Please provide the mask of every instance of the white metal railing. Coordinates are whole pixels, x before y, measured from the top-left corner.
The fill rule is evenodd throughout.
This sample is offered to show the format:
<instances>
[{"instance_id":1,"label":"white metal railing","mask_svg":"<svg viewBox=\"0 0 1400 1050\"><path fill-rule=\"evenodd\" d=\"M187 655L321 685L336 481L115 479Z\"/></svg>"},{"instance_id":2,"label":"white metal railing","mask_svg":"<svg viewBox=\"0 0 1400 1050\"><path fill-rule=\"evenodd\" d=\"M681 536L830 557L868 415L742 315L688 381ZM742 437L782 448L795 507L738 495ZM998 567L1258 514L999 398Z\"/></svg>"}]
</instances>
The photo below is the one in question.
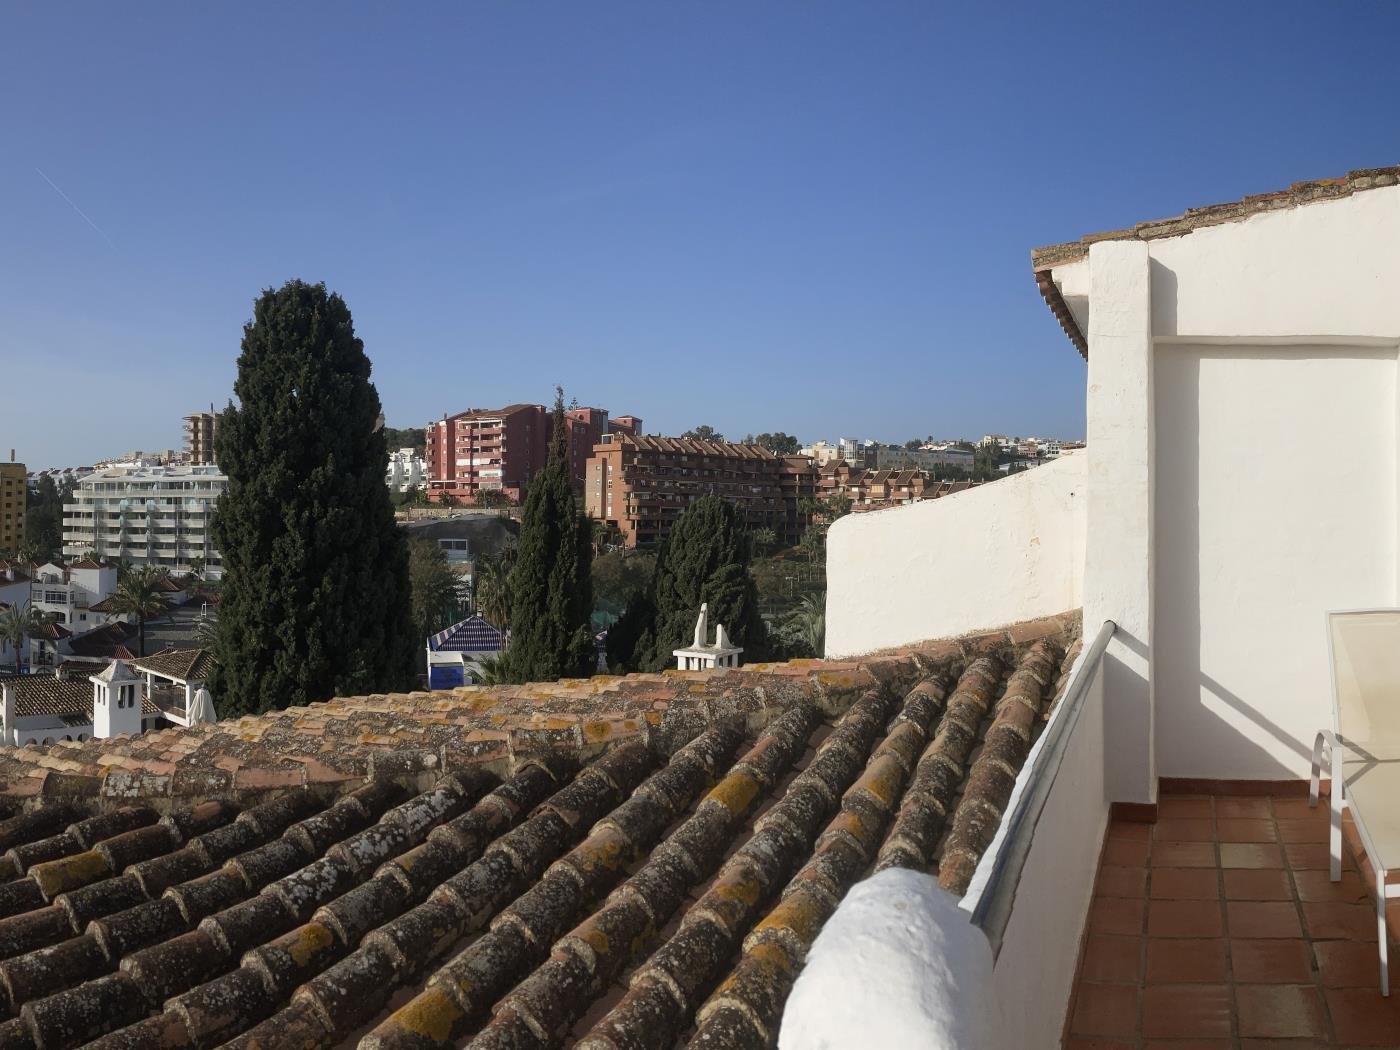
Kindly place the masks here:
<instances>
[{"instance_id":1,"label":"white metal railing","mask_svg":"<svg viewBox=\"0 0 1400 1050\"><path fill-rule=\"evenodd\" d=\"M1098 673L1104 652L1117 628L1113 621L1106 620L1082 656L1051 720L1023 767L1024 787L1015 798L1012 809L1003 820L1000 847L990 859L991 866L978 898L972 908L971 921L988 938L994 959L999 953L1040 816L1053 787L1088 692Z\"/></svg>"}]
</instances>

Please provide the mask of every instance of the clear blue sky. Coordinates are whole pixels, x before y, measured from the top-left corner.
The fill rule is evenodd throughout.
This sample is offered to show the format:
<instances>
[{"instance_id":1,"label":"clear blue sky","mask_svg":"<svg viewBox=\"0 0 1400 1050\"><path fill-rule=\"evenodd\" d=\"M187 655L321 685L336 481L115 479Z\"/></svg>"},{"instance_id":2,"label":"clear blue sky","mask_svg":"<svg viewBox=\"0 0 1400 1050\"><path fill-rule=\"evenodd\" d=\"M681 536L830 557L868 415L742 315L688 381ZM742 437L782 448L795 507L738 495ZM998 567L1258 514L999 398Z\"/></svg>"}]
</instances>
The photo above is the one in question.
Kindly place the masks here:
<instances>
[{"instance_id":1,"label":"clear blue sky","mask_svg":"<svg viewBox=\"0 0 1400 1050\"><path fill-rule=\"evenodd\" d=\"M83 463L106 453L179 445L181 414L229 399L242 326L259 289L295 277L324 281L348 299L391 425L418 425L449 410L549 398L556 380L583 402L644 416L648 431L674 433L705 421L731 436L781 428L804 439L1029 432L1082 434L1084 367L1039 299L1028 267L1029 248L1355 168L1400 163L1394 68L1400 4L1378 2L1198 4L668 3L321 4L25 4L8 0L0 19L0 446L36 466Z\"/></svg>"}]
</instances>

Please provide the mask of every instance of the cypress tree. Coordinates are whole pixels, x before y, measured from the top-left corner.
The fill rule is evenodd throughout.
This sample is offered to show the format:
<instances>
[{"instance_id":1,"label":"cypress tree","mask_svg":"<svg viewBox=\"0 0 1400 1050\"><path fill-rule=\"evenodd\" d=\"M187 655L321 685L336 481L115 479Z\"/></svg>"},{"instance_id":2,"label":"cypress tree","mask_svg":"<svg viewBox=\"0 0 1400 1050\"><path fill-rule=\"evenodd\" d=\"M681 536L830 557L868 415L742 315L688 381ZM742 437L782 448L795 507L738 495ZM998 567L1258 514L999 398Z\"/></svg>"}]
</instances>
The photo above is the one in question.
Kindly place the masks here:
<instances>
[{"instance_id":1,"label":"cypress tree","mask_svg":"<svg viewBox=\"0 0 1400 1050\"><path fill-rule=\"evenodd\" d=\"M596 670L596 655L592 638L591 531L588 520L578 511L569 476L562 388L557 390L551 421L550 453L546 467L529 481L515 563L509 577L511 638L502 663L503 677L512 682L549 681L564 677L586 677Z\"/></svg>"},{"instance_id":2,"label":"cypress tree","mask_svg":"<svg viewBox=\"0 0 1400 1050\"><path fill-rule=\"evenodd\" d=\"M220 414L215 458L230 481L215 510L212 537L223 558L224 576L215 647L217 667L210 686L222 716L261 712L343 695L402 689L411 683L419 643L411 629L407 542L395 524L385 477L387 456L377 392L370 380L371 367L344 301L324 287L296 280L262 293L245 328L234 391L239 401Z\"/></svg>"},{"instance_id":3,"label":"cypress tree","mask_svg":"<svg viewBox=\"0 0 1400 1050\"><path fill-rule=\"evenodd\" d=\"M690 643L701 603L708 604L709 624L723 624L730 638L745 649L744 659L751 661L766 655L766 630L759 615L757 589L749 565L751 555L749 535L735 506L711 493L694 501L674 523L659 552L649 596L654 618L651 629L639 640L632 663L642 670L660 670L673 665L673 651Z\"/></svg>"}]
</instances>

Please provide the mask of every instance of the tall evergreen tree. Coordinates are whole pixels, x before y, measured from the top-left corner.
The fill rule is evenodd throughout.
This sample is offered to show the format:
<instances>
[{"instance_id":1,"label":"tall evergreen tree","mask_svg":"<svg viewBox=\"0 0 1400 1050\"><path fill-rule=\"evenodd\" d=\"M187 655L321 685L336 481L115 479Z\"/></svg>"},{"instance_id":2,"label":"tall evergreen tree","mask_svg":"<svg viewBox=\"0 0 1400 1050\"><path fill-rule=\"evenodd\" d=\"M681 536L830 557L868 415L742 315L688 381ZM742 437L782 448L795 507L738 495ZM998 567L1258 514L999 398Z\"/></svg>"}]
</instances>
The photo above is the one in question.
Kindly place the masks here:
<instances>
[{"instance_id":1,"label":"tall evergreen tree","mask_svg":"<svg viewBox=\"0 0 1400 1050\"><path fill-rule=\"evenodd\" d=\"M260 295L244 334L234 390L239 402L220 414L215 455L230 482L216 509L212 535L225 565L212 690L223 716L276 709L340 695L402 689L411 683L418 643L411 629L407 542L395 524L385 478L387 454L371 367L344 300L324 287L295 280Z\"/></svg>"},{"instance_id":2,"label":"tall evergreen tree","mask_svg":"<svg viewBox=\"0 0 1400 1050\"><path fill-rule=\"evenodd\" d=\"M655 613L652 628L638 640L632 665L643 670L659 670L673 664L673 650L689 644L701 603L707 604L710 624L723 624L730 638L745 649L745 659L751 661L766 656L766 631L759 614L756 584L748 567L751 555L749 534L736 507L712 493L695 500L674 523L659 552L648 599Z\"/></svg>"},{"instance_id":3,"label":"tall evergreen tree","mask_svg":"<svg viewBox=\"0 0 1400 1050\"><path fill-rule=\"evenodd\" d=\"M504 679L516 682L541 681L587 676L597 668L591 628L592 592L590 571L591 529L588 520L579 512L569 480L563 389L556 388L549 457L546 467L530 480L523 513L516 561L509 578L511 639L501 664Z\"/></svg>"}]
</instances>

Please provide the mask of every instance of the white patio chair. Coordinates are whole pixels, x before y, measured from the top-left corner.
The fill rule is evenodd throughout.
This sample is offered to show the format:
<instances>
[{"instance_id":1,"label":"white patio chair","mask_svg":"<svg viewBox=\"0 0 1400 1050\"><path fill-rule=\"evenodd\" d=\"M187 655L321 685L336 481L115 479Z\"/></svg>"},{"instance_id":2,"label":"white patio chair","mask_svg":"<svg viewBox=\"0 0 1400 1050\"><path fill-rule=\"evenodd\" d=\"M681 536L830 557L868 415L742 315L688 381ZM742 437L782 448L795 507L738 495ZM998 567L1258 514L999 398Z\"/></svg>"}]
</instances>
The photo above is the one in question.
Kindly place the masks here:
<instances>
[{"instance_id":1,"label":"white patio chair","mask_svg":"<svg viewBox=\"0 0 1400 1050\"><path fill-rule=\"evenodd\" d=\"M1324 760L1330 761L1330 876L1333 882L1341 879L1343 808L1348 809L1374 872L1381 992L1389 995L1386 899L1400 897L1400 885L1387 887L1387 872L1400 866L1400 609L1372 609L1330 612L1326 616L1332 684L1333 728L1318 733L1314 744L1309 804L1318 803L1320 774Z\"/></svg>"}]
</instances>

